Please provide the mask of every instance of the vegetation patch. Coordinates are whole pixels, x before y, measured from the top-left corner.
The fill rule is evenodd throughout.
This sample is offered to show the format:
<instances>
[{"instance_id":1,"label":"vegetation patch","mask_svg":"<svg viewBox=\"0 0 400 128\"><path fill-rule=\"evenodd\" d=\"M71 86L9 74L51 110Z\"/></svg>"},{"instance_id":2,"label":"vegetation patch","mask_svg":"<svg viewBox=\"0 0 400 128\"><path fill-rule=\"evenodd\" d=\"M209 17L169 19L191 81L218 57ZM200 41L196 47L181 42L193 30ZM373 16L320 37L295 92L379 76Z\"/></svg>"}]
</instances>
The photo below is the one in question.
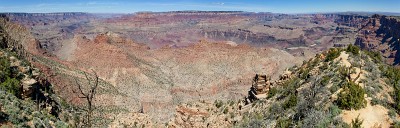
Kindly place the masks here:
<instances>
[{"instance_id":1,"label":"vegetation patch","mask_svg":"<svg viewBox=\"0 0 400 128\"><path fill-rule=\"evenodd\" d=\"M325 62L327 62L331 61L340 56L340 54L341 50L336 48L331 48L328 52L325 59Z\"/></svg>"},{"instance_id":2,"label":"vegetation patch","mask_svg":"<svg viewBox=\"0 0 400 128\"><path fill-rule=\"evenodd\" d=\"M348 46L346 49L347 54L348 53L352 53L354 55L359 55L360 51L360 48L357 46L351 44L349 45Z\"/></svg>"},{"instance_id":3,"label":"vegetation patch","mask_svg":"<svg viewBox=\"0 0 400 128\"><path fill-rule=\"evenodd\" d=\"M365 91L364 90L362 87L355 83L350 81L350 82L345 83L343 86L343 90L339 93L337 101L337 104L340 108L349 110L351 109L355 109L357 110L362 108L366 106L366 101L364 98Z\"/></svg>"}]
</instances>

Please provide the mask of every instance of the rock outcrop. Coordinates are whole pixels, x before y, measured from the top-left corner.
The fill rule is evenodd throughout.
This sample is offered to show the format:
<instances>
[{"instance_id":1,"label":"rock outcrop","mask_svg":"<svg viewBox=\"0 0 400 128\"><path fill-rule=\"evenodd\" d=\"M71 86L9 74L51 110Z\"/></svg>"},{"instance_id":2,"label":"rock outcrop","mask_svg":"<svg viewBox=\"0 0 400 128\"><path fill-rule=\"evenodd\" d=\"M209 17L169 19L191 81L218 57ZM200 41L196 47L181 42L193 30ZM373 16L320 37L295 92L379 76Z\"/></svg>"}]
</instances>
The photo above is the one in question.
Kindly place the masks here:
<instances>
[{"instance_id":1,"label":"rock outcrop","mask_svg":"<svg viewBox=\"0 0 400 128\"><path fill-rule=\"evenodd\" d=\"M256 75L253 79L252 86L249 92L249 97L248 95L250 102L256 100L268 97L267 96L267 94L270 89L270 88L272 85L271 81L271 77L267 77L266 75L262 75L256 74Z\"/></svg>"},{"instance_id":2,"label":"rock outcrop","mask_svg":"<svg viewBox=\"0 0 400 128\"><path fill-rule=\"evenodd\" d=\"M399 17L395 17L379 15L373 15L369 17L365 16L344 15L336 21L338 24L357 28L358 29L358 33L356 37L355 44L359 46L363 49L375 51L378 51L382 53L383 57L387 58L386 61L387 63L395 65L400 65L400 52L399 54L400 47L399 42L400 44L400 21Z\"/></svg>"}]
</instances>

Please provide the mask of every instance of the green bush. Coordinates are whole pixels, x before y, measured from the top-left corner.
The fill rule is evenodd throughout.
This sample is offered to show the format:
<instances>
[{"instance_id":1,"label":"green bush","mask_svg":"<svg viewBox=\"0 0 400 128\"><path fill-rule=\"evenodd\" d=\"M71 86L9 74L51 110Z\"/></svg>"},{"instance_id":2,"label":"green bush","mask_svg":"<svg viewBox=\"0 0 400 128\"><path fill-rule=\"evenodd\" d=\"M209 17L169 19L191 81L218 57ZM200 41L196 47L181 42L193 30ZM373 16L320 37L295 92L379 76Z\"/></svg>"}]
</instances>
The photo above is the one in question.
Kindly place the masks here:
<instances>
[{"instance_id":1,"label":"green bush","mask_svg":"<svg viewBox=\"0 0 400 128\"><path fill-rule=\"evenodd\" d=\"M338 68L338 71L340 75L340 78L345 79L350 75L350 69L344 66L342 66Z\"/></svg>"},{"instance_id":2,"label":"green bush","mask_svg":"<svg viewBox=\"0 0 400 128\"><path fill-rule=\"evenodd\" d=\"M361 126L363 122L363 120L360 120L358 115L357 117L354 121L353 119L351 123L352 127L353 128L363 128Z\"/></svg>"},{"instance_id":3,"label":"green bush","mask_svg":"<svg viewBox=\"0 0 400 128\"><path fill-rule=\"evenodd\" d=\"M323 76L321 81L321 85L324 86L326 86L329 82L331 78L330 76Z\"/></svg>"},{"instance_id":4,"label":"green bush","mask_svg":"<svg viewBox=\"0 0 400 128\"><path fill-rule=\"evenodd\" d=\"M349 45L348 46L346 50L346 52L351 53L354 55L359 55L360 48L357 46L351 44Z\"/></svg>"},{"instance_id":5,"label":"green bush","mask_svg":"<svg viewBox=\"0 0 400 128\"><path fill-rule=\"evenodd\" d=\"M224 109L223 113L226 114L229 112L228 108L224 108Z\"/></svg>"},{"instance_id":6,"label":"green bush","mask_svg":"<svg viewBox=\"0 0 400 128\"><path fill-rule=\"evenodd\" d=\"M363 52L369 56L375 63L379 63L382 62L382 56L380 52L370 51L364 50Z\"/></svg>"},{"instance_id":7,"label":"green bush","mask_svg":"<svg viewBox=\"0 0 400 128\"><path fill-rule=\"evenodd\" d=\"M393 128L400 128L400 122L398 121L394 121L392 125L393 125Z\"/></svg>"},{"instance_id":8,"label":"green bush","mask_svg":"<svg viewBox=\"0 0 400 128\"><path fill-rule=\"evenodd\" d=\"M10 67L10 63L7 58L4 57L0 57L0 82L3 82L7 79L5 78L11 75Z\"/></svg>"},{"instance_id":9,"label":"green bush","mask_svg":"<svg viewBox=\"0 0 400 128\"><path fill-rule=\"evenodd\" d=\"M1 89L18 97L20 97L22 92L21 93L21 88L19 80L18 81L19 75L17 69L13 68L10 67L10 63L7 57L0 57L0 89Z\"/></svg>"},{"instance_id":10,"label":"green bush","mask_svg":"<svg viewBox=\"0 0 400 128\"><path fill-rule=\"evenodd\" d=\"M283 103L283 108L286 109L293 107L297 105L297 96L295 94L291 94L287 100Z\"/></svg>"},{"instance_id":11,"label":"green bush","mask_svg":"<svg viewBox=\"0 0 400 128\"><path fill-rule=\"evenodd\" d=\"M277 120L276 128L289 128L292 124L292 120L290 119L281 119L281 118Z\"/></svg>"},{"instance_id":12,"label":"green bush","mask_svg":"<svg viewBox=\"0 0 400 128\"><path fill-rule=\"evenodd\" d=\"M331 105L329 108L330 115L333 117L337 116L341 113L341 109L337 106L335 105Z\"/></svg>"},{"instance_id":13,"label":"green bush","mask_svg":"<svg viewBox=\"0 0 400 128\"><path fill-rule=\"evenodd\" d=\"M308 111L307 116L303 118L302 124L301 127L306 128L325 128L329 127L331 120L327 114L325 112L316 110L314 109L312 109Z\"/></svg>"},{"instance_id":14,"label":"green bush","mask_svg":"<svg viewBox=\"0 0 400 128\"><path fill-rule=\"evenodd\" d=\"M323 63L323 65L318 68L321 70L325 70L329 68L328 65L328 63Z\"/></svg>"},{"instance_id":15,"label":"green bush","mask_svg":"<svg viewBox=\"0 0 400 128\"><path fill-rule=\"evenodd\" d=\"M302 80L296 77L293 77L295 78L291 78L290 80L285 81L282 85L283 89L278 90L282 92L279 92L284 96L288 96L292 94L295 94L296 92L296 90L299 86L300 80Z\"/></svg>"},{"instance_id":16,"label":"green bush","mask_svg":"<svg viewBox=\"0 0 400 128\"><path fill-rule=\"evenodd\" d=\"M396 111L392 109L391 108L388 112L389 117L393 119L397 118L396 117Z\"/></svg>"},{"instance_id":17,"label":"green bush","mask_svg":"<svg viewBox=\"0 0 400 128\"><path fill-rule=\"evenodd\" d=\"M397 110L400 110L400 101L399 103L400 99L400 89L396 87L394 93L394 97L393 95L395 102L396 100L395 105L397 106L395 106Z\"/></svg>"},{"instance_id":18,"label":"green bush","mask_svg":"<svg viewBox=\"0 0 400 128\"><path fill-rule=\"evenodd\" d=\"M274 86L272 89L271 87L268 93L267 99L268 97L268 99L274 96L275 96L278 91Z\"/></svg>"},{"instance_id":19,"label":"green bush","mask_svg":"<svg viewBox=\"0 0 400 128\"><path fill-rule=\"evenodd\" d=\"M340 108L349 110L351 109L355 109L357 110L362 108L365 107L366 103L366 101L364 98L364 96L365 92L363 88L357 84L356 84L353 82L346 82L343 86L343 90L339 93L337 101L337 104Z\"/></svg>"},{"instance_id":20,"label":"green bush","mask_svg":"<svg viewBox=\"0 0 400 128\"><path fill-rule=\"evenodd\" d=\"M382 71L382 75L387 78L387 84L391 84L393 86L394 90L391 96L392 96L395 101L394 107L398 110L400 110L400 85L399 87L400 79L400 69L390 66L384 65L382 65L378 68Z\"/></svg>"},{"instance_id":21,"label":"green bush","mask_svg":"<svg viewBox=\"0 0 400 128\"><path fill-rule=\"evenodd\" d=\"M217 108L218 108L222 107L223 103L222 101L216 100L214 103Z\"/></svg>"},{"instance_id":22,"label":"green bush","mask_svg":"<svg viewBox=\"0 0 400 128\"><path fill-rule=\"evenodd\" d=\"M66 123L61 121L57 121L55 124L55 127L58 128L69 128L69 125Z\"/></svg>"},{"instance_id":23,"label":"green bush","mask_svg":"<svg viewBox=\"0 0 400 128\"><path fill-rule=\"evenodd\" d=\"M309 78L310 74L309 75L310 69L308 68L304 69L301 69L299 73L299 76L300 78L305 80Z\"/></svg>"},{"instance_id":24,"label":"green bush","mask_svg":"<svg viewBox=\"0 0 400 128\"><path fill-rule=\"evenodd\" d=\"M269 109L268 113L269 117L267 118L274 118L282 116L285 110L283 109L279 103L273 103Z\"/></svg>"},{"instance_id":25,"label":"green bush","mask_svg":"<svg viewBox=\"0 0 400 128\"><path fill-rule=\"evenodd\" d=\"M336 48L331 48L328 52L325 59L325 62L327 62L331 61L340 56L340 54L341 50Z\"/></svg>"},{"instance_id":26,"label":"green bush","mask_svg":"<svg viewBox=\"0 0 400 128\"><path fill-rule=\"evenodd\" d=\"M22 92L21 89L21 88L20 84L18 80L14 78L10 78L8 76L4 82L0 84L0 88L18 97L20 97Z\"/></svg>"},{"instance_id":27,"label":"green bush","mask_svg":"<svg viewBox=\"0 0 400 128\"><path fill-rule=\"evenodd\" d=\"M331 87L329 89L330 92L333 93L339 90L340 88L337 84L333 83Z\"/></svg>"},{"instance_id":28,"label":"green bush","mask_svg":"<svg viewBox=\"0 0 400 128\"><path fill-rule=\"evenodd\" d=\"M390 83L387 84L392 84L394 86L398 85L400 80L400 69L390 66L381 66L378 68L382 71L382 75L386 77L390 80Z\"/></svg>"}]
</instances>

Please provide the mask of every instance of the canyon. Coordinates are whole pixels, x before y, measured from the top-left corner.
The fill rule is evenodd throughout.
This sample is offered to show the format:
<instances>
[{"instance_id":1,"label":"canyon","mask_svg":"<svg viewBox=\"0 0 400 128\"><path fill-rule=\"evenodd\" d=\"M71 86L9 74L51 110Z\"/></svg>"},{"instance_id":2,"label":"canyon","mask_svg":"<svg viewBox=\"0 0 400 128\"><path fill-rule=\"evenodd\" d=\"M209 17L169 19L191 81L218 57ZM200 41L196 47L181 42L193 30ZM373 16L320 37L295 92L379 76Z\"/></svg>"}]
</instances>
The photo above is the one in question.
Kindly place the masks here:
<instances>
[{"instance_id":1,"label":"canyon","mask_svg":"<svg viewBox=\"0 0 400 128\"><path fill-rule=\"evenodd\" d=\"M132 14L109 16L102 16L98 14L82 13L49 13L45 14L27 13L5 13L0 15L8 21L3 21L4 31L8 34L2 39L17 50L21 56L26 56L31 63L42 70L54 87L54 91L71 104L81 105L82 101L76 92L75 80L82 81L84 77L83 72L90 73L93 69L101 79L99 93L95 99L95 104L103 111L97 115L105 119L100 124L107 125L114 121L127 119L130 114L140 115L160 124L172 120L179 104L203 100L209 102L217 100L240 100L247 96L248 89L252 84L251 78L256 74L266 74L275 79L288 68L297 65L332 47L342 47L352 44L358 45L363 49L380 51L388 64L398 65L400 61L397 51L399 47L399 21L397 17L378 15L318 14L303 14L295 15L230 11L177 11L175 12L143 12Z\"/></svg>"}]
</instances>

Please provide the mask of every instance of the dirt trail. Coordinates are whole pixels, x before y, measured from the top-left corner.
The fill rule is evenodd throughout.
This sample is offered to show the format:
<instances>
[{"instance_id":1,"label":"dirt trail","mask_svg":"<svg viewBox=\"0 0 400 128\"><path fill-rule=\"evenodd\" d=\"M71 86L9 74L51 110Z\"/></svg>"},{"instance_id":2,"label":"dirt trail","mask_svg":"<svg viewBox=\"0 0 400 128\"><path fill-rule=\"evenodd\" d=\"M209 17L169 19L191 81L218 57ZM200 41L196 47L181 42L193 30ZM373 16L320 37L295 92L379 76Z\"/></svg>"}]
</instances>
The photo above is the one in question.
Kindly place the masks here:
<instances>
[{"instance_id":1,"label":"dirt trail","mask_svg":"<svg viewBox=\"0 0 400 128\"><path fill-rule=\"evenodd\" d=\"M340 62L343 66L350 67L351 67L351 64L348 60L349 54L348 54L344 51L342 52L341 53L339 57L335 59L336 61L340 60Z\"/></svg>"},{"instance_id":2,"label":"dirt trail","mask_svg":"<svg viewBox=\"0 0 400 128\"><path fill-rule=\"evenodd\" d=\"M393 122L388 115L388 109L380 105L371 105L371 98L366 96L365 97L366 101L367 99L367 105L366 107L359 110L343 110L341 116L344 122L351 124L351 121L355 119L359 116L359 118L364 121L363 122L362 127L366 128L377 127L390 127L392 122ZM355 67L355 73L350 74L351 79L355 81L357 84L358 82L360 86L364 88L365 85L362 83L360 83L360 80L365 78L365 71L357 67ZM349 55L344 50L336 60L337 61L344 66L349 67L351 67L351 64L348 59ZM341 91L339 90L332 96L336 98L336 94ZM361 75L358 77L359 73Z\"/></svg>"},{"instance_id":3,"label":"dirt trail","mask_svg":"<svg viewBox=\"0 0 400 128\"><path fill-rule=\"evenodd\" d=\"M357 118L358 114L359 116L359 118L363 120L363 122L362 127L367 128L376 127L380 127L387 128L391 126L390 124L393 122L388 115L388 109L380 105L374 105L372 106L370 102L371 102L371 98L366 98L368 103L366 107L359 110L353 110L347 111L349 110L343 110L341 116L344 122L351 124L351 121Z\"/></svg>"}]
</instances>

